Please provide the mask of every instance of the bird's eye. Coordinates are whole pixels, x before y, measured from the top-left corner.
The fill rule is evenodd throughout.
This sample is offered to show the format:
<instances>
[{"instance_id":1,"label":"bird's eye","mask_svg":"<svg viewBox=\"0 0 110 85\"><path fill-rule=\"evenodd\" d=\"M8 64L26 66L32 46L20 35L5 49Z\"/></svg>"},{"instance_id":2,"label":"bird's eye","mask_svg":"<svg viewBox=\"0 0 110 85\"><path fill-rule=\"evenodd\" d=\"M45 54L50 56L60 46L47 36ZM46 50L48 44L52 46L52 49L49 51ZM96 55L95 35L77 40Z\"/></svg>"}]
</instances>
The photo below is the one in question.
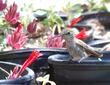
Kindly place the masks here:
<instances>
[{"instance_id":1,"label":"bird's eye","mask_svg":"<svg viewBox=\"0 0 110 85\"><path fill-rule=\"evenodd\" d=\"M71 32L67 32L66 35L69 35L70 33Z\"/></svg>"}]
</instances>

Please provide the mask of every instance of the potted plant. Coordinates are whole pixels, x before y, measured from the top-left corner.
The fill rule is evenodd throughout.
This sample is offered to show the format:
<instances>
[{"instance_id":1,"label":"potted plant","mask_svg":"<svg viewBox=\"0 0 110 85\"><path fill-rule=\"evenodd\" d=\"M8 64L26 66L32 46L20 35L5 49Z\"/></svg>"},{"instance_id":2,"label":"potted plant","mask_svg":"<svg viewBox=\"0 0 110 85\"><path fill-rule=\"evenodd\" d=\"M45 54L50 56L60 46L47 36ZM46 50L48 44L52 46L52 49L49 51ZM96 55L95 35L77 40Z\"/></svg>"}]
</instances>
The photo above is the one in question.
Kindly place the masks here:
<instances>
[{"instance_id":1,"label":"potted plant","mask_svg":"<svg viewBox=\"0 0 110 85\"><path fill-rule=\"evenodd\" d=\"M29 66L32 70L33 69L36 75L36 77L41 76L43 76L47 74L51 74L50 68L48 64L48 58L50 55L57 54L57 53L64 54L64 53L66 49L64 48L59 49L61 48L57 49L51 48L31 48L29 49L16 50L14 51L2 52L0 55L0 60L3 61L16 63L20 64L24 64L22 63L26 60L33 50L35 50L35 49L42 53L43 55L40 57L33 63Z\"/></svg>"},{"instance_id":2,"label":"potted plant","mask_svg":"<svg viewBox=\"0 0 110 85\"><path fill-rule=\"evenodd\" d=\"M16 84L14 85L18 84L22 85L26 84L31 85L35 84L34 78L35 78L34 72L30 69L28 68L27 67L33 63L38 57L42 56L42 54L35 50L34 50L27 60L24 62L22 66L12 63L6 62L1 61L0 63L1 65L0 70L1 72L0 73L4 76L0 76L2 77L0 78L5 80L0 80L0 83L3 84L8 84L6 85L10 84L8 85L12 84ZM9 71L11 70L12 70L10 74ZM3 78L8 78L6 80ZM13 67L13 71L12 69Z\"/></svg>"},{"instance_id":3,"label":"potted plant","mask_svg":"<svg viewBox=\"0 0 110 85\"><path fill-rule=\"evenodd\" d=\"M49 73L49 67L47 62L48 56L52 55L53 54L59 53L63 54L65 50L64 45L64 43L62 37L60 36L59 35L61 31L64 27L63 25L65 25L64 20L63 22L62 18L64 19L65 17L61 15L63 17L61 18L57 13L52 10L48 10L48 18L41 20L37 17L36 19L32 19L32 21L28 19L29 20L20 20L20 17L23 18L23 16L20 16L20 14L17 10L18 7L16 3L14 3L10 6L8 8L7 4L8 6L7 2L3 3L4 2L0 3L4 6L6 6L2 9L1 10L1 20L2 24L0 24L1 30L1 41L2 41L1 45L0 60L5 61L14 62L19 64L23 64L23 63L30 53L35 49L39 50L42 54L43 52L43 56L41 57L34 63L30 66L35 72L36 74L40 74L42 71L45 75L45 73ZM80 21L80 17L75 19L68 26L68 27L72 27L74 25L79 21ZM83 36L83 31L82 33L81 31L81 35L79 31L77 34L79 33L80 34L76 36L78 37L81 38L83 37L85 40L85 38L87 36ZM25 22L23 21L27 21L27 23ZM13 17L12 15L13 13ZM25 57L22 57L23 56Z\"/></svg>"},{"instance_id":4,"label":"potted plant","mask_svg":"<svg viewBox=\"0 0 110 85\"><path fill-rule=\"evenodd\" d=\"M1 61L0 64L1 64L0 67L1 65L0 70L1 72L0 73L4 76L0 76L2 77L0 78L4 80L0 80L0 84L8 84L6 85L10 84L8 85L12 84L16 84L14 85L18 84L22 85L26 84L27 85L31 85L36 84L35 81L35 77L34 73L31 69L27 68L27 67L33 63L37 58L38 60L38 57L42 56L42 54L36 50L35 50L30 54L29 58L27 58L23 64L23 65L14 64L14 63L5 62ZM8 72L11 70L11 73ZM5 77L6 79L7 80L4 79Z\"/></svg>"},{"instance_id":5,"label":"potted plant","mask_svg":"<svg viewBox=\"0 0 110 85\"><path fill-rule=\"evenodd\" d=\"M92 35L92 39L93 37L92 42L87 43L95 46L96 46L97 43L97 47L99 45L102 47L108 43L109 43L109 26L110 28L109 23L110 23L108 19L109 16L110 18L109 13L110 12L90 12L92 13L88 13L82 14L84 17L80 23L84 23L89 25L93 28L91 29L94 29L94 31Z\"/></svg>"},{"instance_id":6,"label":"potted plant","mask_svg":"<svg viewBox=\"0 0 110 85\"><path fill-rule=\"evenodd\" d=\"M14 79L10 79L6 78L10 75L10 71L12 71L12 69L16 66L20 67L22 66L14 63L2 61L0 61L0 69L1 67L0 72L0 76L1 74L0 80L0 84L3 85L1 84L9 85L13 84L14 85L18 85L16 84L22 85L26 84L27 85L31 85L35 84L35 75L33 71L31 69L27 68L26 69L21 76L21 77Z\"/></svg>"},{"instance_id":7,"label":"potted plant","mask_svg":"<svg viewBox=\"0 0 110 85\"><path fill-rule=\"evenodd\" d=\"M1 28L3 28L1 31L2 42L1 45L0 60L5 61L15 62L21 64L22 64L31 52L35 49L36 49L42 53L43 55L39 58L36 61L31 67L35 72L37 77L40 76L42 76L48 73L52 74L49 66L47 60L49 56L57 53L61 54L65 54L65 43L63 39L60 35L60 32L63 30L61 29L69 28L67 29L72 29L74 25L82 19L82 16L75 19L68 21L71 23L67 23L61 19L61 17L52 10L49 10L48 18L45 18L44 16L43 20L38 18L39 16L35 19L30 20L30 23L29 20L30 19L25 20L24 19L25 23L23 23L23 20L20 20L20 16L18 11L17 10L17 4L15 3L13 3L9 8L5 5L8 3L4 2L6 3L1 2L1 5L2 3L3 7L1 7L1 15L2 13L1 19L2 25L1 23ZM90 39L90 37L88 34L88 30L84 29L83 30L79 30L76 28L72 30L76 30L76 38L83 39L81 40L85 40L89 37ZM28 22L26 22L27 20ZM25 25L26 24L28 25ZM25 57L22 57L23 56Z\"/></svg>"},{"instance_id":8,"label":"potted plant","mask_svg":"<svg viewBox=\"0 0 110 85\"><path fill-rule=\"evenodd\" d=\"M84 8L89 10L85 10L87 11L81 14L85 17L81 20L80 24L81 23L83 23L88 24L92 26L92 28L94 28L93 38L96 39L109 39L108 34L109 34L109 30L108 32L110 25L109 26L110 21L108 19L110 16L109 9L105 6L107 5L105 4L110 2L106 0L101 0L96 4L95 5L96 1L94 0L87 0L87 4L84 4L83 7Z\"/></svg>"}]
</instances>

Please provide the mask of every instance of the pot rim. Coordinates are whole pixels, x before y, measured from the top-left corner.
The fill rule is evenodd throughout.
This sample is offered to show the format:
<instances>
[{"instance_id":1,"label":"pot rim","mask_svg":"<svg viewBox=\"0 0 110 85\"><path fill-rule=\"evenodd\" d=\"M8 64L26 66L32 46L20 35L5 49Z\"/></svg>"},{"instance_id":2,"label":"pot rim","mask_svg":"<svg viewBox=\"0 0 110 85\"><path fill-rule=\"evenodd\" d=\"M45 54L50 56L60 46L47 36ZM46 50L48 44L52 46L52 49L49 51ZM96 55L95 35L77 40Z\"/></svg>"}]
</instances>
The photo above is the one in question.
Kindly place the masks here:
<instances>
[{"instance_id":1,"label":"pot rim","mask_svg":"<svg viewBox=\"0 0 110 85\"><path fill-rule=\"evenodd\" d=\"M7 54L17 53L28 52L32 52L33 50L37 50L41 52L49 52L47 51L51 52L55 51L58 52L56 51L62 52L66 52L67 51L66 48L55 48L51 47L53 48L49 48L43 47L45 48L29 48L16 50L13 50L0 52L0 55L7 55L5 54L9 55Z\"/></svg>"},{"instance_id":2,"label":"pot rim","mask_svg":"<svg viewBox=\"0 0 110 85\"><path fill-rule=\"evenodd\" d=\"M108 39L100 39L92 41L91 42L87 44L92 45L94 46L95 45L107 43L110 43L110 40Z\"/></svg>"},{"instance_id":3,"label":"pot rim","mask_svg":"<svg viewBox=\"0 0 110 85\"><path fill-rule=\"evenodd\" d=\"M48 63L53 64L57 64L55 65L59 64L64 65L64 64L73 65L71 64L78 65L85 65L83 66L88 65L94 66L92 65L96 66L94 65L98 66L96 65L109 65L110 67L110 60L105 60L100 58L100 59L96 58L90 57L88 57L87 61L86 59L81 62L76 61L72 61L69 57L65 59L62 58L67 55L68 57L69 55L70 54L63 55L65 54L55 54L48 57ZM106 53L104 54L110 53L110 51L104 51L101 53ZM103 61L101 61L99 60L101 59ZM60 57L60 58L59 59L59 57ZM102 56L102 58L103 58L103 57Z\"/></svg>"},{"instance_id":4,"label":"pot rim","mask_svg":"<svg viewBox=\"0 0 110 85\"><path fill-rule=\"evenodd\" d=\"M88 12L82 13L82 16L91 15L93 15L96 14L94 15L99 14L110 14L110 12L106 11L91 11L93 12Z\"/></svg>"}]
</instances>

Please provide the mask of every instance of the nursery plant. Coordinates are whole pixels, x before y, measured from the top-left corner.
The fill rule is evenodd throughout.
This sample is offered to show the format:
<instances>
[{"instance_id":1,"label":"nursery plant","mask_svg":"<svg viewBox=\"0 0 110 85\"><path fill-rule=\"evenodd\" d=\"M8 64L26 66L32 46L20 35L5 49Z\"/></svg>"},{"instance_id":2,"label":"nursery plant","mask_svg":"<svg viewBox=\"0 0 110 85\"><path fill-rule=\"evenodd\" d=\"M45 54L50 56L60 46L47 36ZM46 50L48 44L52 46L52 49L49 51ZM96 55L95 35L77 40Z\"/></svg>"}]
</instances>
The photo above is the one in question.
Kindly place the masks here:
<instances>
[{"instance_id":1,"label":"nursery plant","mask_svg":"<svg viewBox=\"0 0 110 85\"><path fill-rule=\"evenodd\" d=\"M43 55L43 54L36 50L33 50L33 51L30 55L25 61L23 64L24 65L21 65L9 62L1 61L0 62L0 73L1 75L0 80L0 84L4 84L9 85L11 84L16 85L16 84L23 85L25 84L28 85L26 84L31 85L36 85L34 79L35 79L35 75L33 71L29 68L26 68L29 66L37 59Z\"/></svg>"},{"instance_id":2,"label":"nursery plant","mask_svg":"<svg viewBox=\"0 0 110 85\"><path fill-rule=\"evenodd\" d=\"M0 19L1 17L0 24L0 34L1 32L0 39L1 41L0 46L1 44L0 49L1 51L12 50L18 49L31 48L43 47L50 48L64 48L65 46L65 41L60 34L63 29L70 29L74 30L75 34L75 37L79 39L84 40L88 39L92 34L93 33L89 34L91 33L85 28L82 28L82 30L78 30L78 28L73 27L84 18L83 17L83 16L78 17L73 19L68 18L68 16L67 17L68 19L67 22L65 21L59 16L57 12L56 12L51 9L47 10L42 10L46 12L46 17L43 21L39 20L39 18L35 18L31 20L27 20L27 27L26 25L26 21L24 24L23 18L24 17L20 16L20 12L18 11L18 7L16 3L14 2L12 5L8 6L8 3L6 1L4 2L1 0L0 4ZM74 6L69 3L69 6L67 10L70 10L71 6L72 7ZM26 17L28 16L23 16Z\"/></svg>"},{"instance_id":3,"label":"nursery plant","mask_svg":"<svg viewBox=\"0 0 110 85\"><path fill-rule=\"evenodd\" d=\"M26 58L26 60L20 68L17 66L15 66L12 70L10 74L9 72L4 69L6 68L1 68L0 66L0 70L4 71L4 72L9 76L5 78L10 80L15 79L21 77L21 75L25 70L28 66L29 66L37 59L41 56L44 54L42 54L36 50L34 50L31 54L27 60Z\"/></svg>"},{"instance_id":4,"label":"nursery plant","mask_svg":"<svg viewBox=\"0 0 110 85\"><path fill-rule=\"evenodd\" d=\"M47 18L42 21L39 21L41 20L35 18L30 20L28 18L27 23L24 20L26 19L23 19L28 16L24 16L24 18L21 15L20 17L20 12L18 11L18 7L16 3L15 2L9 6L6 0L4 3L3 0L0 0L0 33L0 41L1 39L0 46L0 50L3 51L18 49L29 48L46 47L53 47L62 48L63 46L63 41L62 37L57 36L60 34L61 30L67 27L74 26L74 24L75 24L81 20L80 17L77 18L71 21L70 20L71 24L66 25L66 24L62 19L55 11L51 10L46 10L47 14ZM86 36L84 29L83 31L77 35L75 35L79 38ZM27 24L27 27L26 25Z\"/></svg>"},{"instance_id":5,"label":"nursery plant","mask_svg":"<svg viewBox=\"0 0 110 85\"><path fill-rule=\"evenodd\" d=\"M37 59L41 56L44 55L39 52L35 50L34 50L27 60L24 62L20 69L19 70L18 66L14 67L13 71L12 72L8 77L8 79L14 79L19 78L21 74L25 71L26 68L30 65Z\"/></svg>"}]
</instances>

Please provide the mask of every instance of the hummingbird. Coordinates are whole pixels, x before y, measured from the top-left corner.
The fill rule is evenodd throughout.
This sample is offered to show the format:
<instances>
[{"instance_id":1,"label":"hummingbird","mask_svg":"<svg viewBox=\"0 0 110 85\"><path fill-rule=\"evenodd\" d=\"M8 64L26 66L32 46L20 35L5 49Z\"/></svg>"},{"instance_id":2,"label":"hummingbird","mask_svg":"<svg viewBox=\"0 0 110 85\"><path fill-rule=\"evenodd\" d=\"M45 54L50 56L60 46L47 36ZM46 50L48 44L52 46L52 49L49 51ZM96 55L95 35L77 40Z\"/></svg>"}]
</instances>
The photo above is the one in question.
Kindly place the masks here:
<instances>
[{"instance_id":1,"label":"hummingbird","mask_svg":"<svg viewBox=\"0 0 110 85\"><path fill-rule=\"evenodd\" d=\"M84 42L81 40L76 38L74 33L72 29L63 29L61 33L62 36L66 43L66 47L68 52L69 52L70 55L72 60L75 61L76 61L80 62L88 57L88 56L93 55L100 58L101 56L102 58L103 54L96 52L93 47L92 47L88 45Z\"/></svg>"}]
</instances>

